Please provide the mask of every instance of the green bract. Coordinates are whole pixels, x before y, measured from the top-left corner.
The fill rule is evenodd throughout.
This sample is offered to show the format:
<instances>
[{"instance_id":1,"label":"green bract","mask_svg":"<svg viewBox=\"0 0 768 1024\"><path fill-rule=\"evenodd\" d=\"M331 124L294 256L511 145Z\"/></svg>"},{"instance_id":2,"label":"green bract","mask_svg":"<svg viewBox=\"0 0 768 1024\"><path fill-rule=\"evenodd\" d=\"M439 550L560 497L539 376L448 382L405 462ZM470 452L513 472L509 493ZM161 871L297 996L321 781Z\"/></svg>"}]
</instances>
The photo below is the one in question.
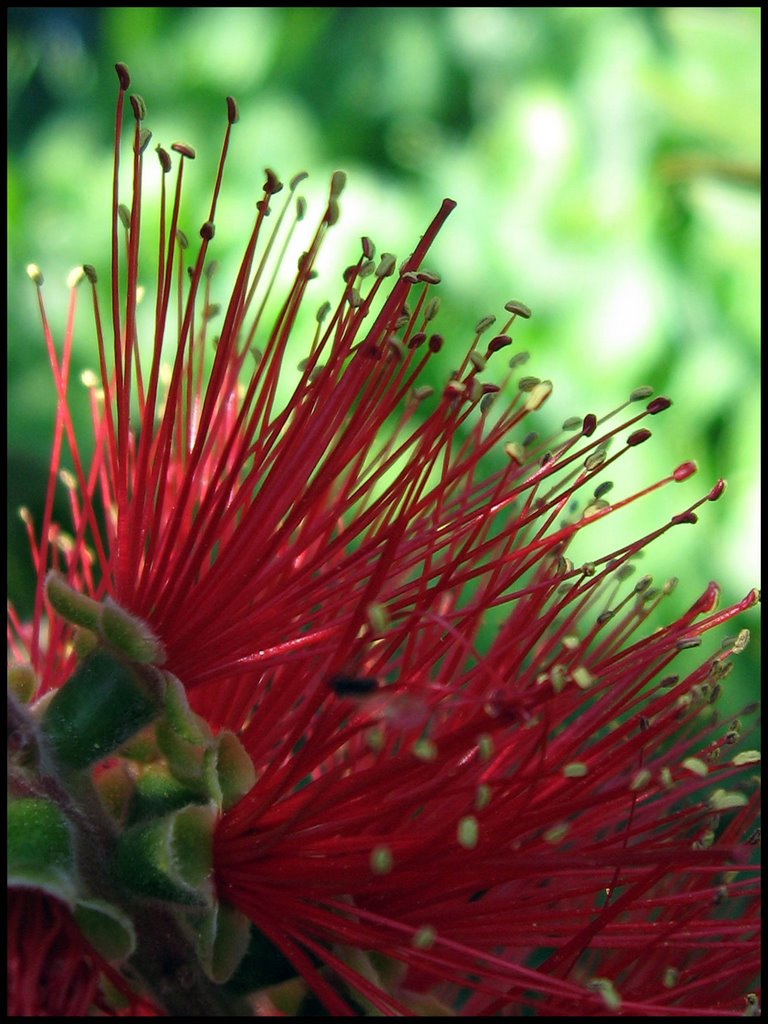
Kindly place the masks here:
<instances>
[{"instance_id":1,"label":"green bract","mask_svg":"<svg viewBox=\"0 0 768 1024\"><path fill-rule=\"evenodd\" d=\"M151 668L145 669L126 663L104 649L97 649L81 663L67 682L54 695L43 714L42 728L56 760L69 768L84 769L115 750L159 714L164 684L161 675Z\"/></svg>"}]
</instances>

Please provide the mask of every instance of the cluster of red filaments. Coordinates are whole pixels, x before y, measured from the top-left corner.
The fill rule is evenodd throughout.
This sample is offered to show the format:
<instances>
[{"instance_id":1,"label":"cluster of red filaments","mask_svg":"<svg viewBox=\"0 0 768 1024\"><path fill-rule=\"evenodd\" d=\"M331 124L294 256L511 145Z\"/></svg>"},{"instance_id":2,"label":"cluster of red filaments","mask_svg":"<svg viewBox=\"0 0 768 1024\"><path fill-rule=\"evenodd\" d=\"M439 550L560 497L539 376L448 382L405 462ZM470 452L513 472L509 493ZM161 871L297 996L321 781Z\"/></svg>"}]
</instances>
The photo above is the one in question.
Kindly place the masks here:
<instances>
[{"instance_id":1,"label":"cluster of red filaments","mask_svg":"<svg viewBox=\"0 0 768 1024\"><path fill-rule=\"evenodd\" d=\"M721 496L723 483L632 544L576 566L567 556L572 540L624 506L695 473L689 462L636 493L609 502L608 469L651 436L646 423L672 403L642 387L610 414L569 420L555 436L518 435L552 390L551 382L519 374L527 354L507 355L513 323L531 311L510 301L504 320L482 319L465 353L439 393L421 383L426 366L448 347L434 330L436 276L421 264L454 204L447 200L403 264L365 239L336 305L321 306L298 369L288 351L307 330L306 310L321 244L336 220L343 176L334 174L326 207L282 299L274 297L285 249L306 213L306 203L269 170L239 270L225 308L213 305L209 248L236 106L228 100L228 123L212 201L194 258L180 226L182 177L194 151L179 143L175 186L166 191L173 159L158 146L162 182L155 307L149 360L139 343L137 306L142 173L148 139L142 101L132 96L134 185L129 208L118 204L119 137L128 74L120 75L113 203L111 345L105 338L95 270L85 267L95 314L100 374L88 378L96 451L88 467L81 456L68 407L75 301L60 352L43 318L59 398L48 500L39 536L29 526L40 582L31 630L11 618L11 646L38 673L43 690L60 685L72 669L71 627L53 616L43 645L45 569L55 567L82 593L112 599L151 626L195 708L213 727L236 730L257 769L257 785L220 823L214 844L218 894L248 915L334 1014L349 1015L371 1007L388 1015L449 1006L468 988L463 1015L497 1015L529 1008L546 1015L738 1013L756 971L758 891L743 845L757 809L747 761L732 757L735 730L718 721L713 708L741 634L676 675L671 664L712 629L754 604L756 593L719 612L714 584L679 618L654 630L674 581L626 583L639 553L662 533L696 521L696 508ZM73 533L65 538L52 521L52 496L66 440ZM121 302L121 261L126 265L126 301Z\"/></svg>"},{"instance_id":2,"label":"cluster of red filaments","mask_svg":"<svg viewBox=\"0 0 768 1024\"><path fill-rule=\"evenodd\" d=\"M132 993L117 971L102 958L83 937L67 906L58 899L44 892L31 889L11 889L8 894L7 913L7 949L8 971L7 1017L86 1017L96 1009L100 1015L159 1016L157 1009ZM102 988L105 978L110 983L111 999L105 999Z\"/></svg>"}]
</instances>

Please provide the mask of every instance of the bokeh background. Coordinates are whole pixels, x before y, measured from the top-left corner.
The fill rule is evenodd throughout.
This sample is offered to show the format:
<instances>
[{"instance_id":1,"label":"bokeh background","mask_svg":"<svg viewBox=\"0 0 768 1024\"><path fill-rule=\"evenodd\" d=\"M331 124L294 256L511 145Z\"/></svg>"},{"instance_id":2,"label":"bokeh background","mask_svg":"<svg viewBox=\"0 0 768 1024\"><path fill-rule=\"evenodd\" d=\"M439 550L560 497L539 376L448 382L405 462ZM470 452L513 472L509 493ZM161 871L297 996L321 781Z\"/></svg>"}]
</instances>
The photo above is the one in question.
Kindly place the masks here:
<instances>
[{"instance_id":1,"label":"bokeh background","mask_svg":"<svg viewBox=\"0 0 768 1024\"><path fill-rule=\"evenodd\" d=\"M655 434L615 476L617 494L647 485L687 458L697 459L699 475L601 524L596 549L603 552L664 522L724 475L730 485L722 501L702 508L698 526L675 529L648 554L642 570L682 579L673 601L689 605L709 579L719 579L729 603L759 582L759 8L13 8L9 8L9 593L24 609L32 587L24 537L15 510L20 504L39 510L44 490L54 402L33 288L24 274L29 261L41 265L50 317L60 335L66 309L66 273L82 262L108 267L111 142L117 59L129 65L133 87L147 102L154 142L186 141L198 149L185 200L190 236L204 219L225 120L224 96L237 97L241 116L231 151L213 255L233 269L268 164L286 180L301 169L311 172L305 194L318 213L331 171L341 167L349 174L340 223L329 240L316 302L335 297L340 270L357 255L360 235L371 235L379 249L407 255L445 195L459 202L427 262L442 275L439 329L447 339L445 360L466 347L476 320L518 297L534 308L534 318L515 329L515 344L532 352L526 372L553 379L556 391L541 414L543 432L570 416L609 411L641 383L673 397L673 409L650 422ZM731 703L735 709L758 685L757 609L739 621L753 630L753 642L737 662ZM93 365L92 335L83 305L75 340L75 371Z\"/></svg>"}]
</instances>

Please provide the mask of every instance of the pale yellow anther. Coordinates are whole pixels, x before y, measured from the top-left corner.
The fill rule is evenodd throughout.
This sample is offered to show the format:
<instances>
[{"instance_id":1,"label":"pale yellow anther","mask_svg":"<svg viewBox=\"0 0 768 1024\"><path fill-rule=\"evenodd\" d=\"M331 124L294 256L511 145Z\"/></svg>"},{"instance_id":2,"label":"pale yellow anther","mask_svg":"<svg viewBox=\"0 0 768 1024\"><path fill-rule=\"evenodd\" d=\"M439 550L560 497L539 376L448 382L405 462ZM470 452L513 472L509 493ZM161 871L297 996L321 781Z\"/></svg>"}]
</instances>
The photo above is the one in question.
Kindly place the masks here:
<instances>
[{"instance_id":1,"label":"pale yellow anther","mask_svg":"<svg viewBox=\"0 0 768 1024\"><path fill-rule=\"evenodd\" d=\"M561 823L551 827L544 832L542 837L547 844L555 845L559 844L565 837L569 831L569 827L567 823Z\"/></svg>"},{"instance_id":2,"label":"pale yellow anther","mask_svg":"<svg viewBox=\"0 0 768 1024\"><path fill-rule=\"evenodd\" d=\"M466 849L474 849L477 844L479 836L479 825L476 817L472 816L466 816L459 821L457 829L457 838L459 845Z\"/></svg>"},{"instance_id":3,"label":"pale yellow anther","mask_svg":"<svg viewBox=\"0 0 768 1024\"><path fill-rule=\"evenodd\" d=\"M551 381L545 380L534 386L528 395L524 405L525 411L535 411L543 404L552 392L553 386Z\"/></svg>"},{"instance_id":4,"label":"pale yellow anther","mask_svg":"<svg viewBox=\"0 0 768 1024\"><path fill-rule=\"evenodd\" d=\"M37 287L41 287L44 280L42 273L38 265L31 262L26 268L26 273Z\"/></svg>"},{"instance_id":5,"label":"pale yellow anther","mask_svg":"<svg viewBox=\"0 0 768 1024\"><path fill-rule=\"evenodd\" d=\"M705 777L708 773L708 768L706 764L702 759L694 757L690 757L683 760L681 766L688 771L700 777Z\"/></svg>"},{"instance_id":6,"label":"pale yellow anther","mask_svg":"<svg viewBox=\"0 0 768 1024\"><path fill-rule=\"evenodd\" d=\"M715 811L719 812L733 809L745 806L748 802L748 798L745 793L735 792L729 792L723 789L718 789L709 797L709 805Z\"/></svg>"},{"instance_id":7,"label":"pale yellow anther","mask_svg":"<svg viewBox=\"0 0 768 1024\"><path fill-rule=\"evenodd\" d=\"M646 788L651 779L652 775L651 771L644 767L636 772L631 781L629 787L631 791L638 791Z\"/></svg>"},{"instance_id":8,"label":"pale yellow anther","mask_svg":"<svg viewBox=\"0 0 768 1024\"><path fill-rule=\"evenodd\" d=\"M761 759L761 752L757 750L746 750L748 751L743 751L733 757L731 762L736 766L741 766L751 764L760 763Z\"/></svg>"},{"instance_id":9,"label":"pale yellow anther","mask_svg":"<svg viewBox=\"0 0 768 1024\"><path fill-rule=\"evenodd\" d=\"M377 845L371 852L369 863L371 871L377 875L384 875L390 873L393 867L393 857L391 849L385 845Z\"/></svg>"}]
</instances>

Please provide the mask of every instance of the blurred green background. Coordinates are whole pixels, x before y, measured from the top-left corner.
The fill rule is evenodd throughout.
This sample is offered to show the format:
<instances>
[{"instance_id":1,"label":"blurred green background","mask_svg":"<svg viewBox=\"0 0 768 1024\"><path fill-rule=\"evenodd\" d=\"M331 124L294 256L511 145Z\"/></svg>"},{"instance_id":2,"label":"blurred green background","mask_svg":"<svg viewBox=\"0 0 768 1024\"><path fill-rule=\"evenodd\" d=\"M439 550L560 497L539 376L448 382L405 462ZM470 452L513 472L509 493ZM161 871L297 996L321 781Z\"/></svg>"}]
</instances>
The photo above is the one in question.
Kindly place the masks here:
<instances>
[{"instance_id":1,"label":"blurred green background","mask_svg":"<svg viewBox=\"0 0 768 1024\"><path fill-rule=\"evenodd\" d=\"M642 570L680 577L677 606L691 603L710 578L721 580L726 602L736 600L758 581L759 215L759 8L224 8L9 8L9 592L24 608L30 593L29 560L15 508L42 504L54 398L27 263L41 265L49 314L60 338L66 307L65 275L76 264L108 267L111 142L117 59L126 63L148 107L153 142L187 141L199 151L187 179L188 234L204 220L223 129L227 93L237 97L241 115L229 161L213 254L233 267L268 164L286 180L299 170L312 172L305 194L318 208L334 168L349 172L340 223L328 240L316 302L335 297L339 272L359 251L359 237L367 233L381 249L406 256L445 195L460 203L426 262L442 274L440 329L447 341L443 373L471 339L474 322L514 297L529 303L535 316L514 331L516 347L531 350L527 373L553 379L556 391L541 414L544 431L570 416L607 412L640 383L672 396L674 408L651 422L656 440L638 449L615 475L616 494L647 485L690 457L701 467L694 479L637 504L589 540L600 553L669 519L724 475L730 486L721 502L702 508L698 527L675 529L648 554ZM735 707L758 682L757 636L737 664ZM91 328L82 302L74 355L75 370L94 365ZM757 631L757 609L738 622Z\"/></svg>"}]
</instances>

